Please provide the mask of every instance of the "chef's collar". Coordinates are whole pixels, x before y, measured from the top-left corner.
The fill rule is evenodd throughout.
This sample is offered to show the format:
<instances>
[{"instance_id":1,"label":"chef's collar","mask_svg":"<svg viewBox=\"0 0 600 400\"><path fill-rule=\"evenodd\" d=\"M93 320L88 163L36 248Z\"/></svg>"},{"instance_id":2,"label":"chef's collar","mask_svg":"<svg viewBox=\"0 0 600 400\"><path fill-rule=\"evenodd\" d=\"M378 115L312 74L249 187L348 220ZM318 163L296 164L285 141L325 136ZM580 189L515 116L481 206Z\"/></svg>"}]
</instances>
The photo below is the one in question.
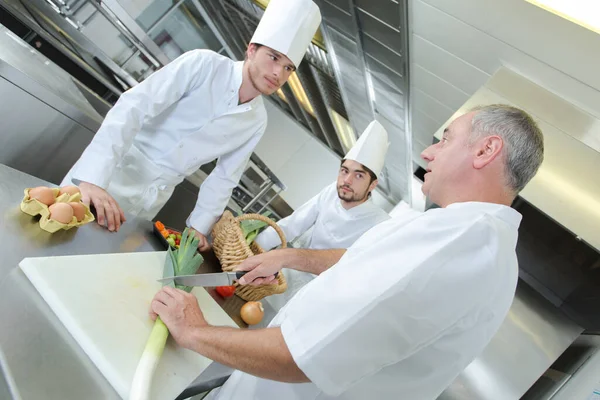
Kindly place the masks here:
<instances>
[{"instance_id":1,"label":"chef's collar","mask_svg":"<svg viewBox=\"0 0 600 400\"><path fill-rule=\"evenodd\" d=\"M471 202L459 202L448 205L446 208L451 209L457 209L462 208L467 209L470 211L476 211L483 212L487 214L493 215L518 228L522 219L522 215L514 209L508 206L496 203L482 202L477 202L473 201Z\"/></svg>"},{"instance_id":2,"label":"chef's collar","mask_svg":"<svg viewBox=\"0 0 600 400\"><path fill-rule=\"evenodd\" d=\"M232 87L231 89L239 96L239 90L241 86L243 79L243 69L244 61L237 61L235 62L234 63L233 72Z\"/></svg>"},{"instance_id":3,"label":"chef's collar","mask_svg":"<svg viewBox=\"0 0 600 400\"><path fill-rule=\"evenodd\" d=\"M231 108L240 107L249 108L253 108L254 104L261 96L260 94L250 101L244 104L239 104L239 92L241 85L243 81L243 71L244 61L235 61L233 68L233 78L231 81L230 91L231 95L235 97L235 102L231 101Z\"/></svg>"},{"instance_id":4,"label":"chef's collar","mask_svg":"<svg viewBox=\"0 0 600 400\"><path fill-rule=\"evenodd\" d=\"M337 200L338 198L337 206L338 204L339 209L346 213L351 215L358 216L364 213L368 213L371 209L374 204L371 197L370 197L364 202L350 209L345 209L342 205L342 201L338 196Z\"/></svg>"}]
</instances>

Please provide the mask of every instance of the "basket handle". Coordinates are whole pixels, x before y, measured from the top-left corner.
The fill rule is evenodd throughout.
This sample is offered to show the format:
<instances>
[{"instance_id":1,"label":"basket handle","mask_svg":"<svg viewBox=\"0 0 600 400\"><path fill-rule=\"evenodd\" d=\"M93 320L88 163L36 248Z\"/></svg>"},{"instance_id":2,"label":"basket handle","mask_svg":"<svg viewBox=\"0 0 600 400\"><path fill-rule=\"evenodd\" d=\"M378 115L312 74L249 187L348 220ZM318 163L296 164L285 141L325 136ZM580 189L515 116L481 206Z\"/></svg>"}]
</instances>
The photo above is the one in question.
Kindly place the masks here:
<instances>
[{"instance_id":1,"label":"basket handle","mask_svg":"<svg viewBox=\"0 0 600 400\"><path fill-rule=\"evenodd\" d=\"M258 214L245 214L234 218L239 222L245 220L258 220L266 223L274 229L278 235L282 243L282 248L286 248L287 246L285 235L281 228L271 219L262 215Z\"/></svg>"}]
</instances>

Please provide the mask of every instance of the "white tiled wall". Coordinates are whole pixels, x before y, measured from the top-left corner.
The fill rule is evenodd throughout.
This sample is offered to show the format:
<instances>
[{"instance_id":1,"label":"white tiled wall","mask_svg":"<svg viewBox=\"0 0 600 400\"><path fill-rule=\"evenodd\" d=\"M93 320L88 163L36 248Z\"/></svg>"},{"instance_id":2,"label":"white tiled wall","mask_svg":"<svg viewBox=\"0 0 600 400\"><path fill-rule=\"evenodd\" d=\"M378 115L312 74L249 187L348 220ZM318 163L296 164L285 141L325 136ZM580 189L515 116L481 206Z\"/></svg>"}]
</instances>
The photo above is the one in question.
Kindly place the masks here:
<instances>
[{"instance_id":1,"label":"white tiled wall","mask_svg":"<svg viewBox=\"0 0 600 400\"><path fill-rule=\"evenodd\" d=\"M466 0L458 1L436 0L410 0L409 6L411 23L410 50L411 69L413 142L415 155L432 142L433 126L442 123L474 93L500 66L506 66L595 116L600 118L600 75L597 70L600 63L600 35L552 14L523 0Z\"/></svg>"}]
</instances>

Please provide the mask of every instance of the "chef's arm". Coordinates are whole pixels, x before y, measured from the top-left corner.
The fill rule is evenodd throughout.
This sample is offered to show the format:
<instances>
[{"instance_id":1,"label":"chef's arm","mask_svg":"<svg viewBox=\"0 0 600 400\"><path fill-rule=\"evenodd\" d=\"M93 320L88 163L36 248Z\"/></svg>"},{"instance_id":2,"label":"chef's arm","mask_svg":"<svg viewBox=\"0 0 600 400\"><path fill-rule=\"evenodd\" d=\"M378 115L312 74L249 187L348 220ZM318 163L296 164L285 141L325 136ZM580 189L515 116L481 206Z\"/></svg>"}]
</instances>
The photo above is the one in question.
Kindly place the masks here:
<instances>
[{"instance_id":1,"label":"chef's arm","mask_svg":"<svg viewBox=\"0 0 600 400\"><path fill-rule=\"evenodd\" d=\"M296 364L279 328L268 328L257 330L244 330L227 327L218 327L212 326L207 323L194 295L165 285L155 296L151 303L150 315L154 320L159 316L168 328L170 333L179 345L199 353L208 358L234 368L263 378L286 382L309 382L306 377Z\"/></svg>"},{"instance_id":2,"label":"chef's arm","mask_svg":"<svg viewBox=\"0 0 600 400\"><path fill-rule=\"evenodd\" d=\"M289 255L284 252L284 256L288 259L286 268L289 268L318 275L325 271L337 263L347 250L345 249L326 249L322 250L304 249L289 249Z\"/></svg>"},{"instance_id":3,"label":"chef's arm","mask_svg":"<svg viewBox=\"0 0 600 400\"><path fill-rule=\"evenodd\" d=\"M195 330L194 336L195 338L193 350L212 360L249 374L263 378L282 382L297 383L310 382L306 376L295 363L279 328L268 328L257 330L244 330L225 327L217 327L210 326Z\"/></svg>"},{"instance_id":4,"label":"chef's arm","mask_svg":"<svg viewBox=\"0 0 600 400\"><path fill-rule=\"evenodd\" d=\"M192 51L182 55L121 95L114 107L109 111L103 123L80 158L72 174L72 182L77 184L82 181L91 183L102 188L107 187L115 167L132 144L135 136L139 133L144 122L148 119L158 115L181 98L189 90L203 81L203 51Z\"/></svg>"},{"instance_id":5,"label":"chef's arm","mask_svg":"<svg viewBox=\"0 0 600 400\"><path fill-rule=\"evenodd\" d=\"M187 226L191 227L206 236L210 233L212 227L222 214L231 196L232 190L238 183L243 173L253 151L263 135L266 125L260 125L252 138L239 148L229 153L222 155L218 160L215 168L201 185L196 204L194 209L186 221Z\"/></svg>"},{"instance_id":6,"label":"chef's arm","mask_svg":"<svg viewBox=\"0 0 600 400\"><path fill-rule=\"evenodd\" d=\"M239 284L251 284L255 285L262 284L271 283L276 279L272 276L283 268L289 268L318 275L325 271L337 263L347 250L345 249L329 249L323 250L286 248L275 250L251 257L243 261L236 269L239 271L248 271L246 275L239 280Z\"/></svg>"},{"instance_id":7,"label":"chef's arm","mask_svg":"<svg viewBox=\"0 0 600 400\"><path fill-rule=\"evenodd\" d=\"M287 217L278 221L277 224L283 231L288 242L293 240L308 230L315 222L319 213L319 202L321 197L321 193L319 193L304 204ZM257 237L255 241L265 250L269 250L281 244L281 241L275 230L271 226Z\"/></svg>"}]
</instances>

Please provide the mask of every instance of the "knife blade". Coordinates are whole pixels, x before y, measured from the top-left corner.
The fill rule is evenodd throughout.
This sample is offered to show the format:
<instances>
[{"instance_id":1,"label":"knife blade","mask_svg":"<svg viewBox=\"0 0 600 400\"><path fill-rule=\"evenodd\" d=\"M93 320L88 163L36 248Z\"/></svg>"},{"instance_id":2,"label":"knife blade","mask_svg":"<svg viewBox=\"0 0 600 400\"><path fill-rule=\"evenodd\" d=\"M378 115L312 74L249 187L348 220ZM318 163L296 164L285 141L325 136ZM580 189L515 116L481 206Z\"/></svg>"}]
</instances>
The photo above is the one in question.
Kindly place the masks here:
<instances>
[{"instance_id":1,"label":"knife blade","mask_svg":"<svg viewBox=\"0 0 600 400\"><path fill-rule=\"evenodd\" d=\"M206 273L190 275L185 275L166 277L157 280L162 283L163 283L172 281L179 285L190 286L217 287L215 286L228 286L233 284L233 282L238 280L248 272L242 271L235 271L234 272ZM277 279L277 273L273 275Z\"/></svg>"},{"instance_id":2,"label":"knife blade","mask_svg":"<svg viewBox=\"0 0 600 400\"><path fill-rule=\"evenodd\" d=\"M207 273L190 275L184 275L167 277L157 280L162 283L172 281L179 285L190 286L201 286L206 287L227 286L232 285L235 280L237 280L246 274L246 272L240 271L236 272Z\"/></svg>"}]
</instances>

